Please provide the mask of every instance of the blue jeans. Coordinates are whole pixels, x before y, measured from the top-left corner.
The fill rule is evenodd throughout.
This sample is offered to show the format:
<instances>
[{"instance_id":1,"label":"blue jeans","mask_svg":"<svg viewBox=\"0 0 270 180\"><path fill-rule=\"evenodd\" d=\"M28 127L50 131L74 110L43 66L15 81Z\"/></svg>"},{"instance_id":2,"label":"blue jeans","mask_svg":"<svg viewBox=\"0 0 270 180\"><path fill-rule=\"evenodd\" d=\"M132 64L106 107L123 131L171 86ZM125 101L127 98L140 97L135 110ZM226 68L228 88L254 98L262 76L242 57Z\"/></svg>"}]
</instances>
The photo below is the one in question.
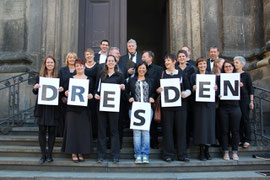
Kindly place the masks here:
<instances>
[{"instance_id":1,"label":"blue jeans","mask_svg":"<svg viewBox=\"0 0 270 180\"><path fill-rule=\"evenodd\" d=\"M134 157L137 158L138 156L150 158L148 157L150 150L150 131L148 130L133 130L133 134L134 152L135 152ZM151 108L151 120L153 116L153 111ZM131 109L129 112L129 116L131 117Z\"/></svg>"}]
</instances>

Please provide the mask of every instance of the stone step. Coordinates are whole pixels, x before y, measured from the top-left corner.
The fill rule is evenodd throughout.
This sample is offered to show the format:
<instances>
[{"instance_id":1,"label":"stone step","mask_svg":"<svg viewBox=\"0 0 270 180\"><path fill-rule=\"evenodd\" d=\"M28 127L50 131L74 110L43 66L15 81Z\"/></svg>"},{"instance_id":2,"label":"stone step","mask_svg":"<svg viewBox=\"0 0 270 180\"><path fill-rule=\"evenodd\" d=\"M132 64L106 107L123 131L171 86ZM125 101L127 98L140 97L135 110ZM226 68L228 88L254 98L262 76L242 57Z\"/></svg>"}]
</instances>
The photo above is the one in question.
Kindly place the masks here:
<instances>
[{"instance_id":1,"label":"stone step","mask_svg":"<svg viewBox=\"0 0 270 180\"><path fill-rule=\"evenodd\" d=\"M20 179L29 180L42 180L46 179L55 180L59 179L72 180L76 179L99 180L146 180L144 179L151 180L194 180L201 179L206 180L210 179L217 180L231 179L238 180L255 180L268 179L270 178L257 173L256 171L239 171L217 172L206 172L180 173L133 173L135 172L127 173L114 173L106 172L108 173L101 172L103 173L94 172L96 173L86 172L60 172L62 173L45 171L44 172L36 171L22 171L0 170L0 179L5 180L16 180Z\"/></svg>"},{"instance_id":2,"label":"stone step","mask_svg":"<svg viewBox=\"0 0 270 180\"><path fill-rule=\"evenodd\" d=\"M33 157L40 157L41 153L40 148L37 144L36 146L30 145L32 146L26 145L0 145L0 156L5 157L22 157L26 156ZM250 156L250 157L254 154L262 153L266 153L269 151L268 147L262 146L252 146L248 149L239 148L239 156ZM120 158L125 159L133 159L134 153L134 148L132 147L123 147L121 150L120 154ZM187 152L189 157L195 159L197 159L199 154L199 148L195 146L193 147L188 149ZM149 156L154 159L161 159L162 150L161 148L159 149L151 149L150 152ZM220 148L215 147L211 147L209 151L212 157L221 158L222 156L220 149ZM61 146L56 146L54 147L53 156L56 157L69 157L70 155L65 154L61 152ZM86 157L93 158L97 158L97 154L96 147L94 147L93 152L86 156ZM110 157L110 149L108 149L107 152L107 157Z\"/></svg>"},{"instance_id":3,"label":"stone step","mask_svg":"<svg viewBox=\"0 0 270 180\"><path fill-rule=\"evenodd\" d=\"M155 173L153 172L161 173L165 173L172 172L170 173L183 172L187 173L194 172L200 172L239 171L262 171L269 170L270 165L270 161L260 160L249 157L241 157L239 161L226 161L219 158L215 158L210 161L201 161L193 159L188 163L184 162L176 161L169 163L165 162L161 160L151 159L149 164L135 164L133 160L126 160L120 159L120 162L114 165L111 160L106 160L101 164L96 163L96 159L87 159L83 162L77 163L72 162L70 158L54 158L54 162L49 163L39 164L39 158L31 157L0 157L0 169L3 170L29 171L54 172L59 172L59 174L63 174L60 172L105 172L132 173L136 172L145 173Z\"/></svg>"}]
</instances>

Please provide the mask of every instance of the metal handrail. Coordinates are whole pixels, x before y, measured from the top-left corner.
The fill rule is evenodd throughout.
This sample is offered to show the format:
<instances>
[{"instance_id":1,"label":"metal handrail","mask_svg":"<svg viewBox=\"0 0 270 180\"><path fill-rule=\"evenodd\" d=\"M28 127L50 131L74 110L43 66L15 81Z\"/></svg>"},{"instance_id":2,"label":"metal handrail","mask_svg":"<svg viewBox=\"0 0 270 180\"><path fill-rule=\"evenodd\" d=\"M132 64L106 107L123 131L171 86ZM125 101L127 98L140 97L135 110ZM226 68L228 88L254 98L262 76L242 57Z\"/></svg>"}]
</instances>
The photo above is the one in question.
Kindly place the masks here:
<instances>
[{"instance_id":1,"label":"metal handrail","mask_svg":"<svg viewBox=\"0 0 270 180\"><path fill-rule=\"evenodd\" d=\"M4 91L8 93L8 98L7 96L8 101L8 105L7 116L5 117L1 117L0 120L0 132L4 134L7 134L10 130L11 128L15 126L19 126L23 125L24 121L23 122L24 115L27 111L33 113L32 109L33 110L34 106L26 108L27 109L21 110L20 107L20 96L21 84L28 81L28 84L32 84L30 80L35 80L34 79L37 74L37 72L29 71L31 72L26 72L21 74L10 77L0 81L0 94Z\"/></svg>"},{"instance_id":2,"label":"metal handrail","mask_svg":"<svg viewBox=\"0 0 270 180\"><path fill-rule=\"evenodd\" d=\"M257 93L255 93L254 98L255 107L253 112L254 116L253 118L254 122L254 128L255 142L256 144L260 143L258 142L259 140L264 144L269 144L270 142L270 135L267 136L265 133L265 129L264 124L265 120L264 116L263 103L270 103L270 90L260 87L256 85L253 85L253 87ZM270 104L269 105L270 107Z\"/></svg>"}]
</instances>

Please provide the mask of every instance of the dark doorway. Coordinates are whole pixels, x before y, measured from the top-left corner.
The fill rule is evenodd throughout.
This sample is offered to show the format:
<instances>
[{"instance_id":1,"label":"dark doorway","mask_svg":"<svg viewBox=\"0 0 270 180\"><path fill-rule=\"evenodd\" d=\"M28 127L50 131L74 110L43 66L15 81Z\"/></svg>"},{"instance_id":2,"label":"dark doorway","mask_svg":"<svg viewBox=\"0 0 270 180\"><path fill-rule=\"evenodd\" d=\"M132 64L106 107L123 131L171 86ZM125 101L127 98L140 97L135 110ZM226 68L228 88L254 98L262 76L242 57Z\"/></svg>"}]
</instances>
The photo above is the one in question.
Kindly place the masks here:
<instances>
[{"instance_id":1,"label":"dark doorway","mask_svg":"<svg viewBox=\"0 0 270 180\"><path fill-rule=\"evenodd\" d=\"M169 52L169 39L168 10L168 6L169 0L137 0L135 1L131 0L127 0L127 40L132 39L136 39L138 48L137 51L141 52L144 50L150 50L154 52L156 57L155 61L158 65L162 63L162 59L165 54Z\"/></svg>"},{"instance_id":2,"label":"dark doorway","mask_svg":"<svg viewBox=\"0 0 270 180\"><path fill-rule=\"evenodd\" d=\"M83 58L83 52L88 48L92 48L96 52L100 51L99 46L101 40L105 39L110 41L111 46L115 46L120 48L121 54L126 54L126 47L127 27L126 20L127 16L126 12L127 4L127 0L80 0L79 7L79 29L78 40L79 38L78 45L78 56Z\"/></svg>"}]
</instances>

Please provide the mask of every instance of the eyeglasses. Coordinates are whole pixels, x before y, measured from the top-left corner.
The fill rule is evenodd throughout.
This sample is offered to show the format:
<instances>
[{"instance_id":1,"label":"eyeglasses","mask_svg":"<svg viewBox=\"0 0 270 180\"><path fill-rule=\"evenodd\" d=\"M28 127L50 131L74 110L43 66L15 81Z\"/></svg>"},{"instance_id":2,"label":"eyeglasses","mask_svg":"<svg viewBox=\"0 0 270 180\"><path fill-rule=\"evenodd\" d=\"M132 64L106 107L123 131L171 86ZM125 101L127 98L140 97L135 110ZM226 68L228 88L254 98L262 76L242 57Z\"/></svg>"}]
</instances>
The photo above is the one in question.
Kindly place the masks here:
<instances>
[{"instance_id":1,"label":"eyeglasses","mask_svg":"<svg viewBox=\"0 0 270 180\"><path fill-rule=\"evenodd\" d=\"M224 68L230 68L234 67L230 65L228 66L224 66Z\"/></svg>"}]
</instances>

